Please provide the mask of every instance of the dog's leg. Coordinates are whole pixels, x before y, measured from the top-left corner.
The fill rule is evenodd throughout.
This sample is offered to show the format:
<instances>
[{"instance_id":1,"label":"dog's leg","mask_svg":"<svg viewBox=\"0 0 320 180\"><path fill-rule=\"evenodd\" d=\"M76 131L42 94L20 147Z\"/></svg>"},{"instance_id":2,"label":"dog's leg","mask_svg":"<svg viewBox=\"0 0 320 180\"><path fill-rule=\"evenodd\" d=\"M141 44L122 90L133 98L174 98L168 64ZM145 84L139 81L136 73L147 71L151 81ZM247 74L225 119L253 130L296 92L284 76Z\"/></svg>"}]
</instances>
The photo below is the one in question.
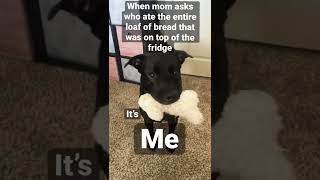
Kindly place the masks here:
<instances>
[{"instance_id":1,"label":"dog's leg","mask_svg":"<svg viewBox=\"0 0 320 180\"><path fill-rule=\"evenodd\" d=\"M148 117L147 113L140 108L141 114L144 120L144 123L149 132L151 138L155 137L154 136L154 126L153 122L154 124L153 120L152 120ZM157 145L156 143L155 148L150 148L149 144L147 145L149 149L154 150L156 149Z\"/></svg>"},{"instance_id":2,"label":"dog's leg","mask_svg":"<svg viewBox=\"0 0 320 180\"><path fill-rule=\"evenodd\" d=\"M165 115L165 117L168 122L169 129L168 134L169 134L173 133L173 135L178 121L178 117L170 115L166 114L168 115ZM168 148L167 149L168 152L172 153L176 150L174 149L172 149Z\"/></svg>"},{"instance_id":3,"label":"dog's leg","mask_svg":"<svg viewBox=\"0 0 320 180\"><path fill-rule=\"evenodd\" d=\"M147 128L149 132L151 137L155 136L154 135L154 129L153 122L148 116L145 111L142 111L141 113L144 120L145 125Z\"/></svg>"},{"instance_id":4,"label":"dog's leg","mask_svg":"<svg viewBox=\"0 0 320 180\"><path fill-rule=\"evenodd\" d=\"M178 120L178 117L170 115L166 115L166 118L168 122L169 130L169 134L172 133L174 133Z\"/></svg>"}]
</instances>

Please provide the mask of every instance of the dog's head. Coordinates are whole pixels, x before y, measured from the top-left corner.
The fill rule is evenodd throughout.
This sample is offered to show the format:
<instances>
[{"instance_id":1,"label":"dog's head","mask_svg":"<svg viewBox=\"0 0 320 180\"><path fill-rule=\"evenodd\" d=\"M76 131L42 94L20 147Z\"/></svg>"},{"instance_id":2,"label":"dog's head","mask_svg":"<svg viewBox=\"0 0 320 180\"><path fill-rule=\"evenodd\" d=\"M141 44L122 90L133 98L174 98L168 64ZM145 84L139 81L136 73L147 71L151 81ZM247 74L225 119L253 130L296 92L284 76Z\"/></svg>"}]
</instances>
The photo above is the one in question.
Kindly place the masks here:
<instances>
[{"instance_id":1,"label":"dog's head","mask_svg":"<svg viewBox=\"0 0 320 180\"><path fill-rule=\"evenodd\" d=\"M141 86L143 90L147 93L151 94L153 98L162 104L170 104L178 100L182 91L181 74L180 72L181 66L187 57L192 57L184 51L175 50L174 52L170 53L160 53L144 54L138 55L130 59L128 63L124 66L130 65L136 68L140 72L141 76Z\"/></svg>"}]
</instances>

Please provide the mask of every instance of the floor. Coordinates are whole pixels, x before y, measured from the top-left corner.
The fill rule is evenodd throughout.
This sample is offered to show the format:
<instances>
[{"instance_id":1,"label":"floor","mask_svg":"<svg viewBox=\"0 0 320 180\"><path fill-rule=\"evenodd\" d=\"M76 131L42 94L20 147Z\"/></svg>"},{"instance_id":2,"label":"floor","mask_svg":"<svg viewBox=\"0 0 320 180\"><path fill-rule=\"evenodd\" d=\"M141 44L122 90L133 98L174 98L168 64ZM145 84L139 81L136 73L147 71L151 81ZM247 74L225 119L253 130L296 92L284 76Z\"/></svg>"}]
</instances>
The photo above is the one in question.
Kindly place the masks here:
<instances>
[{"instance_id":1,"label":"floor","mask_svg":"<svg viewBox=\"0 0 320 180\"><path fill-rule=\"evenodd\" d=\"M94 114L95 106L96 76L92 74L55 67L6 57L0 57L0 148L0 179L6 180L13 179L32 179L34 180L47 179L47 152L55 148L79 148L83 147L88 148L94 147L94 142L90 132L91 120Z\"/></svg>"},{"instance_id":2,"label":"floor","mask_svg":"<svg viewBox=\"0 0 320 180\"><path fill-rule=\"evenodd\" d=\"M184 89L192 89L197 92L200 100L199 106L204 116L204 122L197 126L191 124L185 121L180 121L186 126L185 149L184 153L180 154L139 154L135 153L133 137L134 137L134 128L137 123L143 123L143 119L135 120L124 119L124 110L128 108L138 108L139 89L138 85L109 80L110 90L109 111L110 129L109 133L110 171L110 175L111 179L118 180L135 179L139 180L146 179L150 180L181 179L210 179L211 169L211 88L211 82L209 78L204 78L188 76L183 76L183 85Z\"/></svg>"},{"instance_id":3,"label":"floor","mask_svg":"<svg viewBox=\"0 0 320 180\"><path fill-rule=\"evenodd\" d=\"M23 61L6 57L0 57L0 160L0 179L22 179L46 179L47 151L57 147L92 147L93 141L89 130L94 111L96 86L96 77L92 74ZM279 112L283 119L284 127L277 138L281 146L285 151L285 156L292 164L299 180L318 180L320 176L320 63L320 53L316 52L234 41L228 41L228 47L230 62L230 74L233 93L246 89L257 89L262 90L271 95L279 105ZM137 87L129 85L133 90L126 98L133 99L131 94L137 94ZM201 166L195 168L207 175L207 167ZM194 174L193 170L179 174L183 177ZM179 166L191 166L188 160ZM117 175L125 176L129 171L124 171ZM205 164L210 160L208 159L198 164ZM170 174L175 169L171 169L165 173ZM142 166L131 167L135 170ZM175 163L167 158L168 162ZM122 165L115 164L116 168ZM134 175L136 171L129 172ZM196 84L198 80L191 82ZM197 134L196 138L201 138Z\"/></svg>"}]
</instances>

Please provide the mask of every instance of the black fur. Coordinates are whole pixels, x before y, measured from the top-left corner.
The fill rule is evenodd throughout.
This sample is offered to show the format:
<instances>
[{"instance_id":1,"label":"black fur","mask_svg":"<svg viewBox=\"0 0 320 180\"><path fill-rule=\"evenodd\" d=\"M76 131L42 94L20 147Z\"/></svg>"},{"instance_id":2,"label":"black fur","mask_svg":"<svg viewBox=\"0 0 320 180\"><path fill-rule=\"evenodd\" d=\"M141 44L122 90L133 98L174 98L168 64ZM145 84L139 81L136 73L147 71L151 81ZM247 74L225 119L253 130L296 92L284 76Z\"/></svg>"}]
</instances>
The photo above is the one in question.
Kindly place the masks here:
<instances>
[{"instance_id":1,"label":"black fur","mask_svg":"<svg viewBox=\"0 0 320 180\"><path fill-rule=\"evenodd\" d=\"M162 104L170 104L178 100L182 91L181 73L180 70L182 64L186 58L191 56L185 52L176 50L176 51L169 53L151 53L138 55L130 59L126 66L130 65L134 67L138 70L141 75L140 90L140 95L147 93L151 94L154 99ZM165 114L163 120L168 121L169 129L169 133L174 133L177 123L178 117L169 114ZM153 127L154 120L150 119L146 113L146 112L140 109L145 125L149 131L150 135L154 136Z\"/></svg>"}]
</instances>

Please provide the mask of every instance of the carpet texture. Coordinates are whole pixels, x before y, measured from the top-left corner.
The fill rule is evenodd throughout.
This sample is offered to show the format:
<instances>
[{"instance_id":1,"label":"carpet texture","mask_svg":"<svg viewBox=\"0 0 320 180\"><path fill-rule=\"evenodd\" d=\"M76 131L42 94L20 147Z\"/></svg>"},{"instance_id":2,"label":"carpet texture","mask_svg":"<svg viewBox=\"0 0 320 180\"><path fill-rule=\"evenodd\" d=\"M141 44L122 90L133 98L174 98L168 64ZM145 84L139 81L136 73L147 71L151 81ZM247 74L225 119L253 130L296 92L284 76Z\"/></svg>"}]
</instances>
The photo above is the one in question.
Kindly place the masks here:
<instances>
[{"instance_id":1,"label":"carpet texture","mask_svg":"<svg viewBox=\"0 0 320 180\"><path fill-rule=\"evenodd\" d=\"M134 126L138 123L143 123L143 119L135 120L130 120L124 119L124 109L129 108L138 108L139 89L138 85L114 81L109 81L110 89L109 113L110 117L109 137L110 167L110 176L112 180L140 179L157 180L178 179L176 180L193 179L202 179L200 180L210 179L211 169L211 85L211 79L188 76L183 76L183 89L193 89L198 93L200 101L199 106L204 116L204 122L200 125L196 126L184 121L178 120L186 125L186 148L184 153L180 155L147 155L135 154L133 141L134 133Z\"/></svg>"},{"instance_id":2,"label":"carpet texture","mask_svg":"<svg viewBox=\"0 0 320 180\"><path fill-rule=\"evenodd\" d=\"M83 72L69 70L6 57L0 57L0 175L0 179L31 179L35 180L46 179L47 151L59 147L93 147L93 139L90 133L91 120L94 115L96 86L96 79L94 75ZM318 180L320 176L320 59L320 53L281 47L234 41L228 41L228 51L230 62L230 74L233 93L246 89L257 89L265 91L275 99L279 107L279 112L283 120L283 128L278 136L279 143L285 149L285 155L292 164L299 180ZM202 162L195 161L199 166L193 167L189 162L195 158L188 156L178 167L168 168L149 164L151 168L155 168L150 173L156 174L158 170L164 172L162 176L154 176L160 178L168 176L181 166L191 171L179 172L179 176L184 177L189 176L191 180L193 174L204 172L207 176L209 167L201 164L210 164L210 157ZM125 176L130 173L135 176L140 175L135 172L145 166L134 166L130 170L113 169L112 173L119 172L118 176ZM137 85L129 84L122 87L134 90L125 96L129 100L134 100L138 94ZM127 149L121 149L124 153L120 159L129 159ZM189 86L198 84L198 78L187 82ZM175 163L174 157L167 156L165 163L171 162ZM206 138L203 133L196 133L195 137L199 139ZM129 160L122 166L131 165L133 161ZM114 167L122 167L116 162ZM200 143L196 146L204 147ZM196 156L199 154L191 152ZM112 86L111 91L115 92ZM122 132L115 132L122 135Z\"/></svg>"},{"instance_id":3,"label":"carpet texture","mask_svg":"<svg viewBox=\"0 0 320 180\"><path fill-rule=\"evenodd\" d=\"M47 179L47 152L55 148L90 148L94 147L94 141L90 133L91 121L95 111L96 76L91 74L30 62L24 62L14 59L0 57L0 148L0 179L4 180L21 179L30 179L34 180Z\"/></svg>"}]
</instances>

